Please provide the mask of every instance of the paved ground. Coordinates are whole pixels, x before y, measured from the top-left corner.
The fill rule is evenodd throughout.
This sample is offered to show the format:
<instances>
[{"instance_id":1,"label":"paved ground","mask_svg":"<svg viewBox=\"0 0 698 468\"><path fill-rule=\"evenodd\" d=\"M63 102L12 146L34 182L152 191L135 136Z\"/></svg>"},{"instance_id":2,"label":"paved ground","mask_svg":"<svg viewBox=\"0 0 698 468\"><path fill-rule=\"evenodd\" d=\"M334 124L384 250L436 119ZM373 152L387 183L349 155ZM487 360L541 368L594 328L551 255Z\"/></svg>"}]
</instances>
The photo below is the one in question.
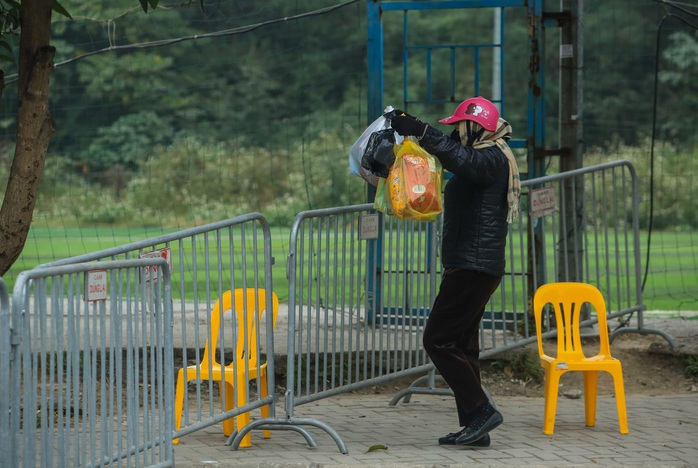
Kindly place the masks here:
<instances>
[{"instance_id":1,"label":"paved ground","mask_svg":"<svg viewBox=\"0 0 698 468\"><path fill-rule=\"evenodd\" d=\"M451 467L476 465L505 466L630 466L681 467L698 466L698 396L627 396L630 434L619 434L614 398L599 397L596 427L584 427L583 400L559 399L554 437L542 434L543 399L537 398L500 398L495 402L505 418L504 424L491 433L492 445L485 449L470 449L459 447L440 447L435 439L455 429L457 425L451 397L431 395L413 395L410 402L391 406L387 395L357 395L347 394L296 407L295 418L319 421L335 430L348 450L348 454L342 454L332 437L323 430L311 425L301 426L311 434L318 447L312 449L301 434L287 430L273 430L270 439L263 439L261 430L252 430L253 447L231 451L218 425L184 437L175 449L177 467L232 466L269 467L378 466ZM386 447L370 451L376 445Z\"/></svg>"},{"instance_id":2,"label":"paved ground","mask_svg":"<svg viewBox=\"0 0 698 468\"><path fill-rule=\"evenodd\" d=\"M261 429L251 431L253 447L231 450L219 424L183 437L175 449L176 467L284 467L365 466L437 467L492 466L578 466L698 467L698 394L661 396L626 395L630 434L619 434L615 401L612 397L599 397L596 427L584 427L584 399L559 399L554 437L542 434L543 398L498 397L496 404L504 416L504 424L491 433L492 445L485 449L469 449L461 447L440 447L437 442L438 437L458 429L452 398L438 395L413 395L410 402L389 406L392 395L359 395L349 393L298 406L295 410L294 421L311 436L317 447L311 447L300 433L290 430L272 430L270 439L263 439ZM680 347L685 348L698 337L698 320L648 320L648 326L668 332L679 339ZM349 453L343 454L335 440L322 427L332 428ZM277 417L285 417L283 400L276 405ZM278 424L277 429L289 427Z\"/></svg>"}]
</instances>

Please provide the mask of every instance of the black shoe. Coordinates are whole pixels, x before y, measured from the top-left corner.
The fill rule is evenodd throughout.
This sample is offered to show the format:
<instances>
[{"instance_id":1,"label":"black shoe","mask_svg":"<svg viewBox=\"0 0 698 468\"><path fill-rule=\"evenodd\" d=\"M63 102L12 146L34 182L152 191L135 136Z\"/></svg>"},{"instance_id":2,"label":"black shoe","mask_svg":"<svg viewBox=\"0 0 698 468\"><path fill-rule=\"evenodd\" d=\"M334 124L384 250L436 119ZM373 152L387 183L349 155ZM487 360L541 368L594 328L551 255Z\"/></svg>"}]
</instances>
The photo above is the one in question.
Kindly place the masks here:
<instances>
[{"instance_id":1,"label":"black shoe","mask_svg":"<svg viewBox=\"0 0 698 468\"><path fill-rule=\"evenodd\" d=\"M456 439L456 444L461 445L471 445L475 442L483 438L489 432L497 427L503 422L503 418L500 412L496 410L487 403L476 417L471 422L461 433Z\"/></svg>"},{"instance_id":2,"label":"black shoe","mask_svg":"<svg viewBox=\"0 0 698 468\"><path fill-rule=\"evenodd\" d=\"M450 433L445 436L439 438L438 441L439 445L456 445L456 441L458 437L464 434L466 430L466 428L464 428L459 431L454 433Z\"/></svg>"},{"instance_id":3,"label":"black shoe","mask_svg":"<svg viewBox=\"0 0 698 468\"><path fill-rule=\"evenodd\" d=\"M465 428L460 431L455 433L451 433L438 439L439 445L457 445L456 441L459 437L465 433L466 429ZM475 441L471 443L465 446L472 447L490 447L490 438L489 434L485 434L482 438Z\"/></svg>"}]
</instances>

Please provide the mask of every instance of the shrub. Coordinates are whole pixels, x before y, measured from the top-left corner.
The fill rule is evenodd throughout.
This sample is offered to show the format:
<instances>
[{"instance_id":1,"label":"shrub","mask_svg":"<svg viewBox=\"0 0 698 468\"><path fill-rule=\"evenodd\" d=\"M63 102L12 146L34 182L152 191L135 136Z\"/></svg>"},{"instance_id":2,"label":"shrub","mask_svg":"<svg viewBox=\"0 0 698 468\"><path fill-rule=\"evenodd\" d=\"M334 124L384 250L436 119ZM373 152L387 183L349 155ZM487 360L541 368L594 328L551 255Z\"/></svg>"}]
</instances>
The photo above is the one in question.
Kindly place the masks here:
<instances>
[{"instance_id":1,"label":"shrub","mask_svg":"<svg viewBox=\"0 0 698 468\"><path fill-rule=\"evenodd\" d=\"M686 367L684 371L687 377L698 378L698 356L695 355L686 357Z\"/></svg>"},{"instance_id":2,"label":"shrub","mask_svg":"<svg viewBox=\"0 0 698 468\"><path fill-rule=\"evenodd\" d=\"M663 230L674 230L693 229L698 227L698 209L694 203L692 186L694 175L698 173L698 158L683 147L681 150L667 143L655 144L653 169L650 154L651 141L647 138L639 146L629 146L617 139L610 142L602 148L592 148L584 155L584 165L589 166L601 163L619 160L629 160L636 169L641 206L640 228L648 228L649 217L644 215L649 212L650 199L654 196L654 205L653 228ZM653 185L651 194L649 185Z\"/></svg>"},{"instance_id":3,"label":"shrub","mask_svg":"<svg viewBox=\"0 0 698 468\"><path fill-rule=\"evenodd\" d=\"M492 361L492 367L500 370L506 373L510 378L525 382L541 382L542 378L542 368L540 365L540 360L536 351L529 349L521 349L507 354L502 358Z\"/></svg>"}]
</instances>

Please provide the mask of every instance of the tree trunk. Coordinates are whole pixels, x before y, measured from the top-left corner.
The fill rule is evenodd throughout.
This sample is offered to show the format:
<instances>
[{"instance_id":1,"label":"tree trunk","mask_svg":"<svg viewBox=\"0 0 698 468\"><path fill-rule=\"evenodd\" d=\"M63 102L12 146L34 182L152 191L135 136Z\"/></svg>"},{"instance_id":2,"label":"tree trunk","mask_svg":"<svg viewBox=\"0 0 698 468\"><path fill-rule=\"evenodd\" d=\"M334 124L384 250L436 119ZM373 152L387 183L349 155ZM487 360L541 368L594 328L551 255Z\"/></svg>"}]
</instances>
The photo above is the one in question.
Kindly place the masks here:
<instances>
[{"instance_id":1,"label":"tree trunk","mask_svg":"<svg viewBox=\"0 0 698 468\"><path fill-rule=\"evenodd\" d=\"M56 49L50 46L52 0L23 0L21 6L21 32L19 49L18 86L19 105L18 116L18 126L15 152L4 199L0 211L0 275L4 275L18 258L24 247L32 220L38 190L43 173L45 160L50 139L55 131L55 126L49 110L49 81Z\"/></svg>"}]
</instances>

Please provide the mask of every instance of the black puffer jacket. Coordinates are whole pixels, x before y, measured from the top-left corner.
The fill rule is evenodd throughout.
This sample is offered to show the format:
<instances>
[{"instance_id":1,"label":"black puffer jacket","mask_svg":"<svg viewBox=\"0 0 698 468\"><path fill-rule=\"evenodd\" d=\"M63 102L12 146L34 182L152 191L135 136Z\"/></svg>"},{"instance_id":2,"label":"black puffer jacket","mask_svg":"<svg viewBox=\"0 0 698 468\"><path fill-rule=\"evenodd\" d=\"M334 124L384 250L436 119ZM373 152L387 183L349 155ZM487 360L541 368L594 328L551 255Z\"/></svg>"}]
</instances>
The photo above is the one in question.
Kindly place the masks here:
<instances>
[{"instance_id":1,"label":"black puffer jacket","mask_svg":"<svg viewBox=\"0 0 698 468\"><path fill-rule=\"evenodd\" d=\"M444 192L444 220L442 246L442 263L445 268L453 268L474 270L501 277L505 270L505 247L508 230L507 215L508 208L507 199L509 165L506 156L496 145L480 149L465 146L430 126L425 136L421 139L420 144L427 151L438 158L445 169L452 173L451 179L447 182Z\"/></svg>"}]
</instances>

